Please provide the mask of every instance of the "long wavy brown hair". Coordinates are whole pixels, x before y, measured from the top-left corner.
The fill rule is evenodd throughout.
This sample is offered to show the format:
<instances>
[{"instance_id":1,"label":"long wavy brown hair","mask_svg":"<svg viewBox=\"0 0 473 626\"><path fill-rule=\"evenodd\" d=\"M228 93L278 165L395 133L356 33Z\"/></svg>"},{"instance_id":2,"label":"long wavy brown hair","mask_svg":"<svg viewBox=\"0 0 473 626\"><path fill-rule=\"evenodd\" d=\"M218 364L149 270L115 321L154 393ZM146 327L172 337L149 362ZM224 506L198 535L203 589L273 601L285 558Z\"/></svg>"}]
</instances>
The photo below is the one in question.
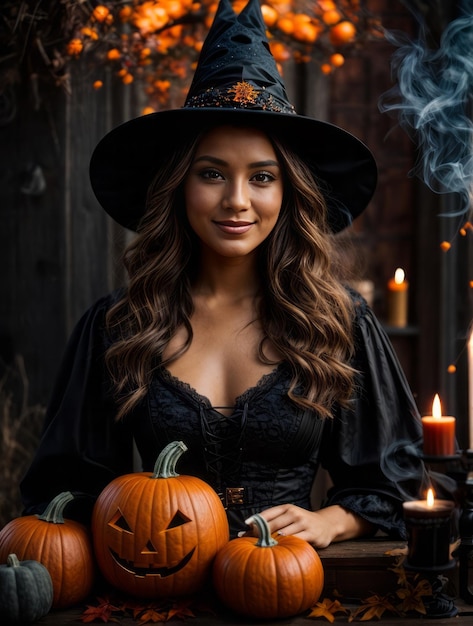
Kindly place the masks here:
<instances>
[{"instance_id":1,"label":"long wavy brown hair","mask_svg":"<svg viewBox=\"0 0 473 626\"><path fill-rule=\"evenodd\" d=\"M353 351L353 303L340 279L337 248L327 225L325 200L309 169L296 154L278 139L269 135L284 173L284 191L283 204L276 226L260 247L258 266L261 272L261 294L258 313L264 334L259 347L260 360L267 363L264 351L265 341L271 342L289 365L292 373L289 395L298 406L313 410L323 417L330 416L335 401L346 406L352 393L354 373L349 361ZM149 189L146 212L139 226L138 233L126 250L123 259L129 280L124 296L107 313L107 326L114 340L106 354L106 362L113 379L120 407L118 418L122 418L144 398L155 369L180 356L192 342L191 318L193 311L191 289L199 259L199 242L188 224L183 199L183 186L199 140L205 131L201 131L172 154L159 170ZM184 327L188 335L185 345L165 361L161 355L179 327Z\"/></svg>"}]
</instances>

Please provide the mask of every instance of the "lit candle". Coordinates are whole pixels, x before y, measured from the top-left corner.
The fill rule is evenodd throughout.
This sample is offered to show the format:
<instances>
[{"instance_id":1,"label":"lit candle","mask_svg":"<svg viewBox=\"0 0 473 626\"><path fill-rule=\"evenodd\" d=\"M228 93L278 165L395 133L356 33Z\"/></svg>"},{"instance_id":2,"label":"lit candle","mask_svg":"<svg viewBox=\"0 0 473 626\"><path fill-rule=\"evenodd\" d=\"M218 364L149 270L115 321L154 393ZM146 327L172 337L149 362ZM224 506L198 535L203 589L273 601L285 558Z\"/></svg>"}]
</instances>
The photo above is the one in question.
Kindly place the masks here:
<instances>
[{"instance_id":1,"label":"lit candle","mask_svg":"<svg viewBox=\"0 0 473 626\"><path fill-rule=\"evenodd\" d=\"M397 327L405 327L407 323L408 295L408 289L409 285L407 280L405 280L405 273L403 269L397 268L395 272L394 277L389 280L388 285L388 324Z\"/></svg>"},{"instance_id":2,"label":"lit candle","mask_svg":"<svg viewBox=\"0 0 473 626\"><path fill-rule=\"evenodd\" d=\"M436 500L432 489L429 489L425 500L408 501L403 504L404 515L408 537L408 551L407 564L412 567L421 569L440 568L447 566L450 560L450 547L452 531L451 526L451 520L455 502L448 500Z\"/></svg>"},{"instance_id":3,"label":"lit candle","mask_svg":"<svg viewBox=\"0 0 473 626\"><path fill-rule=\"evenodd\" d=\"M451 456L455 454L455 417L449 416L442 416L440 399L436 393L433 403L431 416L426 416L422 417L423 436L423 451L425 456Z\"/></svg>"},{"instance_id":4,"label":"lit candle","mask_svg":"<svg viewBox=\"0 0 473 626\"><path fill-rule=\"evenodd\" d=\"M468 343L468 392L469 414L469 448L473 450L473 324L472 324L469 338Z\"/></svg>"}]
</instances>

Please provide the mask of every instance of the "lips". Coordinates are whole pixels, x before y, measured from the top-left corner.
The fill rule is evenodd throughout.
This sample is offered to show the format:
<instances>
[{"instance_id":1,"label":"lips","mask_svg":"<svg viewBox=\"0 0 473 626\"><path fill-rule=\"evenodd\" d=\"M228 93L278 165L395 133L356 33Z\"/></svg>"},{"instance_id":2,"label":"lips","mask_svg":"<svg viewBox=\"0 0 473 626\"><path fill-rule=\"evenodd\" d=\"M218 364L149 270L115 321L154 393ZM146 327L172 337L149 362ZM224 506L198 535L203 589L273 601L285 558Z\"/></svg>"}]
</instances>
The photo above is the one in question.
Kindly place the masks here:
<instances>
[{"instance_id":1,"label":"lips","mask_svg":"<svg viewBox=\"0 0 473 626\"><path fill-rule=\"evenodd\" d=\"M228 234L243 234L249 231L254 224L254 222L240 221L234 221L228 220L226 221L222 221L214 222L219 229Z\"/></svg>"}]
</instances>

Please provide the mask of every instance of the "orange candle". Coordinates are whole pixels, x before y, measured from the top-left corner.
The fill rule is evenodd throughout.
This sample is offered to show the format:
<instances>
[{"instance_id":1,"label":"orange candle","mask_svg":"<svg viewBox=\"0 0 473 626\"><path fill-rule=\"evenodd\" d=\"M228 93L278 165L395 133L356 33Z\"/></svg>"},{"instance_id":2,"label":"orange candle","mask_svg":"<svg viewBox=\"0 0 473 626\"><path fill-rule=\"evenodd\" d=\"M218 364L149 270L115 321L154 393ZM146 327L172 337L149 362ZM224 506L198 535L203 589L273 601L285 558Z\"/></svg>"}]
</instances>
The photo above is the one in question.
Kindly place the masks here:
<instances>
[{"instance_id":1,"label":"orange candle","mask_svg":"<svg viewBox=\"0 0 473 626\"><path fill-rule=\"evenodd\" d=\"M455 441L455 417L449 416L442 416L440 400L438 394L436 394L433 403L431 416L426 416L422 417L423 436L423 451L426 456L450 456L454 455L456 450Z\"/></svg>"},{"instance_id":2,"label":"orange candle","mask_svg":"<svg viewBox=\"0 0 473 626\"><path fill-rule=\"evenodd\" d=\"M388 283L388 324L397 327L405 327L407 324L408 300L408 289L409 285L407 280L405 280L405 273L403 269L397 268L395 272L394 278L390 279Z\"/></svg>"}]
</instances>

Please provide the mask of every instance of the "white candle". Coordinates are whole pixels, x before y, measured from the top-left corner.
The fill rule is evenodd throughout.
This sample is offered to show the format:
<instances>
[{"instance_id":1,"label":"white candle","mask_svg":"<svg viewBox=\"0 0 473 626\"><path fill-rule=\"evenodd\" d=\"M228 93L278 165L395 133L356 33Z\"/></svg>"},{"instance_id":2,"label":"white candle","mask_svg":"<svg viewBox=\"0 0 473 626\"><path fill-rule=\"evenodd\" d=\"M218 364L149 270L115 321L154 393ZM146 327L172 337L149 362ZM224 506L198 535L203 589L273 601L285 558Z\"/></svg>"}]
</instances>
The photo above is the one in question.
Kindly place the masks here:
<instances>
[{"instance_id":1,"label":"white candle","mask_svg":"<svg viewBox=\"0 0 473 626\"><path fill-rule=\"evenodd\" d=\"M473 324L472 324L469 337L468 344L468 394L469 416L469 448L473 450Z\"/></svg>"}]
</instances>

